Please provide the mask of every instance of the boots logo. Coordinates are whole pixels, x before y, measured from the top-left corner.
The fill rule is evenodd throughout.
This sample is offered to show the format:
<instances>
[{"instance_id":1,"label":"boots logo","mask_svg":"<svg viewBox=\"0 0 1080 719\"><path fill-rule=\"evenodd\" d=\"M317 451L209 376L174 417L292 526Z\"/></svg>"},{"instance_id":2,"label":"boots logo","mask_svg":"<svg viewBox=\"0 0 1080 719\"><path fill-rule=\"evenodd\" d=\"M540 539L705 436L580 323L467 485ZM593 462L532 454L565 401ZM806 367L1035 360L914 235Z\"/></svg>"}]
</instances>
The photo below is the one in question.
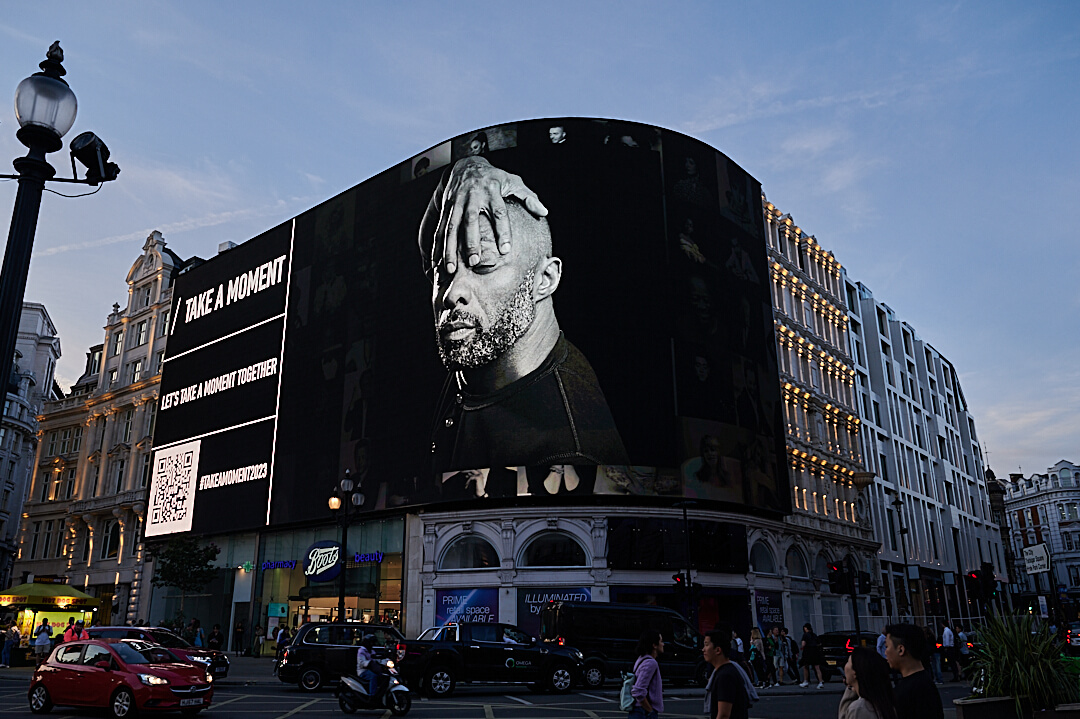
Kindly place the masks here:
<instances>
[{"instance_id":1,"label":"boots logo","mask_svg":"<svg viewBox=\"0 0 1080 719\"><path fill-rule=\"evenodd\" d=\"M312 544L306 551L303 562L305 575L313 582L324 582L334 580L341 571L340 557L341 547L338 542L331 540L324 540Z\"/></svg>"}]
</instances>

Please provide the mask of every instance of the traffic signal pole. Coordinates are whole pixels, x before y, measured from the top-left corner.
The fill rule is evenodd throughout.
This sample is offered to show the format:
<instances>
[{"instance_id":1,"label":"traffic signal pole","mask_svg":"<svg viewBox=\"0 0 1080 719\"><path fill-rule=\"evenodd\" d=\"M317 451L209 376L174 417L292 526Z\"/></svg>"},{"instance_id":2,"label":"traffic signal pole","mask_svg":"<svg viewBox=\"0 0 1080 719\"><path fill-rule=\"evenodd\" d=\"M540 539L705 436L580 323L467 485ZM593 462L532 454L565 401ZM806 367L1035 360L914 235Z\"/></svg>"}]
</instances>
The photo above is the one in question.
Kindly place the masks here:
<instances>
[{"instance_id":1,"label":"traffic signal pole","mask_svg":"<svg viewBox=\"0 0 1080 719\"><path fill-rule=\"evenodd\" d=\"M858 573L857 568L848 566L849 577L848 584L850 592L856 637L856 646L862 646L861 629L858 608Z\"/></svg>"}]
</instances>

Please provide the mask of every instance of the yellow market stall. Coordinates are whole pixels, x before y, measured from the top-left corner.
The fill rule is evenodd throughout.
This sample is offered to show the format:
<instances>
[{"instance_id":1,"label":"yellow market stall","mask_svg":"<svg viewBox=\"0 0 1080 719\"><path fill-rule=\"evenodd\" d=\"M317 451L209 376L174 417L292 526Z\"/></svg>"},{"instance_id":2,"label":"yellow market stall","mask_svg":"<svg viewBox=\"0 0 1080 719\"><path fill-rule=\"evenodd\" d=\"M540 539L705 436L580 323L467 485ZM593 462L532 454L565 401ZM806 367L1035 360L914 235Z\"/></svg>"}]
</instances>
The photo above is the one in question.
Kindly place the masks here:
<instances>
[{"instance_id":1,"label":"yellow market stall","mask_svg":"<svg viewBox=\"0 0 1080 719\"><path fill-rule=\"evenodd\" d=\"M99 608L100 600L65 584L51 583L27 583L11 587L0 594L0 616L14 615L21 635L20 647L17 659L14 652L12 659L17 664L32 663L32 632L45 619L57 627L53 635L54 642L59 638L57 634L65 629L71 616L90 627L95 611Z\"/></svg>"}]
</instances>

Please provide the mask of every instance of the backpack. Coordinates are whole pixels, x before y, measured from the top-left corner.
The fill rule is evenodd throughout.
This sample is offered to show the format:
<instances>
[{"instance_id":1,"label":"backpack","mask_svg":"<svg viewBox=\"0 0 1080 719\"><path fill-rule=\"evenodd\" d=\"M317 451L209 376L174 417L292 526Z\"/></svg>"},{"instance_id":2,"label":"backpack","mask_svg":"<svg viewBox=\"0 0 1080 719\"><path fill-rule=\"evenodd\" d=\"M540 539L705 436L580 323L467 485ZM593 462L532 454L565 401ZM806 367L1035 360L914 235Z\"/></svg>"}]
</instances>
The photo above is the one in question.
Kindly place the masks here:
<instances>
[{"instance_id":1,"label":"backpack","mask_svg":"<svg viewBox=\"0 0 1080 719\"><path fill-rule=\"evenodd\" d=\"M628 712L635 706L636 699L632 696L632 691L636 678L635 672L640 661L640 656L634 666L633 670L629 672L621 672L623 681L619 696L619 706L621 711Z\"/></svg>"}]
</instances>

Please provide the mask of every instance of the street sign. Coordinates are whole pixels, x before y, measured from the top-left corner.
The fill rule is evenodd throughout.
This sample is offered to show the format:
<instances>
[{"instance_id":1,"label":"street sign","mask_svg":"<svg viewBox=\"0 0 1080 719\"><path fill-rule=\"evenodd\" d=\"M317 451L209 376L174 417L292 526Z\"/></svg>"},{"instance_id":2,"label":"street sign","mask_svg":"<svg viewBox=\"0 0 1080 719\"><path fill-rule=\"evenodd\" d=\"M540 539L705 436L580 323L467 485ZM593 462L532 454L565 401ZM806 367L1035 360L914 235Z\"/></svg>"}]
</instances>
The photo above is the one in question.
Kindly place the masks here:
<instances>
[{"instance_id":1,"label":"street sign","mask_svg":"<svg viewBox=\"0 0 1080 719\"><path fill-rule=\"evenodd\" d=\"M1049 552L1045 543L1042 543L1024 548L1024 558L1026 566L1026 571L1029 575L1033 574L1050 572L1050 557Z\"/></svg>"},{"instance_id":2,"label":"street sign","mask_svg":"<svg viewBox=\"0 0 1080 719\"><path fill-rule=\"evenodd\" d=\"M1040 613L1041 618L1045 619L1049 617L1048 610L1048 605L1046 596L1038 595L1038 601Z\"/></svg>"}]
</instances>

